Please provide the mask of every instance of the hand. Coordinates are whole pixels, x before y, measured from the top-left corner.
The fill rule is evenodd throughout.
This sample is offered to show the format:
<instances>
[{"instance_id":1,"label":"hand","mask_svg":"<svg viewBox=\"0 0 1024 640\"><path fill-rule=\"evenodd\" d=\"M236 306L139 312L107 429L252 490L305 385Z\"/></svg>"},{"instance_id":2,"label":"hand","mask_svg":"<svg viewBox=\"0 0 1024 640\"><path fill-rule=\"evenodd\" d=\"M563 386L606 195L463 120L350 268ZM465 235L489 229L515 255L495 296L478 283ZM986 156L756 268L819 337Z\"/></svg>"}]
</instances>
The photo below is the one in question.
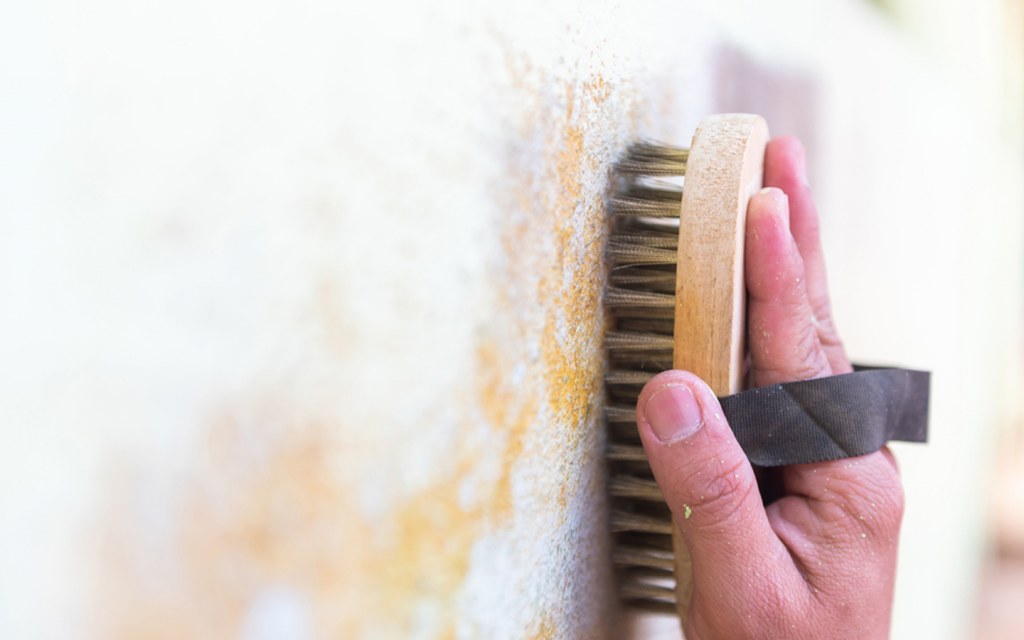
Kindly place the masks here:
<instances>
[{"instance_id":1,"label":"hand","mask_svg":"<svg viewBox=\"0 0 1024 640\"><path fill-rule=\"evenodd\" d=\"M764 506L753 468L735 440L714 394L699 378L685 371L666 371L649 382L638 399L638 428L651 465L691 554L694 586L685 633L688 640L759 638L886 638L890 622L898 535L903 509L903 493L895 461L888 449L858 458L785 467L780 470L781 497ZM795 138L780 138L768 143L765 161L765 188L750 200L746 230L746 282L748 293L748 333L753 385L760 386L850 372L851 366L832 323L816 210L805 177L804 150Z\"/></svg>"}]
</instances>

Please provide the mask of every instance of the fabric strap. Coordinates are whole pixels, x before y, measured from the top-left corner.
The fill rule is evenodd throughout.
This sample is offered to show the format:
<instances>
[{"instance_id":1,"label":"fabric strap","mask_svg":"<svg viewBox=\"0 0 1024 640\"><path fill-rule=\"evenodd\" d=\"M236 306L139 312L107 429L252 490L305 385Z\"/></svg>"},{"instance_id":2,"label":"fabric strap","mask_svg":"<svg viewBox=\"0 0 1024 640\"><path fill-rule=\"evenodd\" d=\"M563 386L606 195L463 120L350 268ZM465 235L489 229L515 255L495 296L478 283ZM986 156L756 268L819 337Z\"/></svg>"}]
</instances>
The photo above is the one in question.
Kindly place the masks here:
<instances>
[{"instance_id":1,"label":"fabric strap","mask_svg":"<svg viewBox=\"0 0 1024 640\"><path fill-rule=\"evenodd\" d=\"M814 462L859 456L877 451L889 440L923 442L927 441L930 372L903 369L856 367L853 373L752 389L720 399L725 415L741 446L753 464L765 467Z\"/></svg>"}]
</instances>

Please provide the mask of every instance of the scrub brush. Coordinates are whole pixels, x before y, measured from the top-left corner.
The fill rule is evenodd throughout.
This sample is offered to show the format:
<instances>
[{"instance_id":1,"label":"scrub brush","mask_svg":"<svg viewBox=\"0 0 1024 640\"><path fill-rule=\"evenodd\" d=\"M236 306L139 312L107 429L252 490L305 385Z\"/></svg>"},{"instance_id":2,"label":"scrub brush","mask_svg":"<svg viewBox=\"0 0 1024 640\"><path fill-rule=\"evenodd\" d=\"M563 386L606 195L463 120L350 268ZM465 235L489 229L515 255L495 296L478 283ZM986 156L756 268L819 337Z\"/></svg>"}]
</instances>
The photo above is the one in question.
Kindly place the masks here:
<instances>
[{"instance_id":1,"label":"scrub brush","mask_svg":"<svg viewBox=\"0 0 1024 640\"><path fill-rule=\"evenodd\" d=\"M605 302L612 319L606 342L608 369L606 375L609 479L615 566L620 597L631 608L677 614L685 624L692 586L689 556L649 466L636 429L635 410L639 391L654 375L669 368L684 369L702 377L719 397L739 392L744 372L745 294L743 259L746 210L749 197L762 187L764 149L769 138L766 124L760 116L741 114L711 116L699 124L689 149L642 142L631 146L615 168L618 190L608 204L613 222L607 250L611 268Z\"/></svg>"}]
</instances>

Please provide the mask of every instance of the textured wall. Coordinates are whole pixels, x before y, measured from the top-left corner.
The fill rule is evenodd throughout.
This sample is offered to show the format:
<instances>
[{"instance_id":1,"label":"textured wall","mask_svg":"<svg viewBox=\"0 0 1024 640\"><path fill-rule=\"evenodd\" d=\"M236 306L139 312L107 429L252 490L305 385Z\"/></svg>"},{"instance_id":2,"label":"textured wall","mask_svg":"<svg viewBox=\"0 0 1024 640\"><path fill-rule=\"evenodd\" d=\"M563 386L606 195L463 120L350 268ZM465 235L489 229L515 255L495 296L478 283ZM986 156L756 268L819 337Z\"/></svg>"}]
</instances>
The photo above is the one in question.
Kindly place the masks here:
<instances>
[{"instance_id":1,"label":"textured wall","mask_svg":"<svg viewBox=\"0 0 1024 640\"><path fill-rule=\"evenodd\" d=\"M21 89L3 109L16 146L5 157L5 300L18 313L6 319L4 354L18 366L4 378L3 414L11 425L5 450L0 627L16 635L89 633L107 637L600 637L611 622L599 431L603 199L609 162L636 131L649 87L637 87L638 58L607 42L620 29L614 15L587 18L581 6L553 7L567 14L535 18L533 9L479 10L473 6L336 9L332 3L205 5L110 3L22 8L10 47L35 66L13 74Z\"/></svg>"},{"instance_id":2,"label":"textured wall","mask_svg":"<svg viewBox=\"0 0 1024 640\"><path fill-rule=\"evenodd\" d=\"M843 301L836 304L858 353L918 361L940 335L962 329L960 315L914 333L908 340L857 312L883 299L905 337L940 290L933 277L960 277L927 246L909 243L926 214L951 223L958 213L947 197L931 196L924 210L892 173L926 180L942 159L930 129L948 110L915 127L906 111L881 109L871 95L880 86L910 100L919 88L899 86L904 73L929 85L895 37L851 4L837 16L766 29L764 19L731 2L705 15L692 2L595 7L592 2L514 2L515 6L482 8L474 1L409 5L325 3L76 2L6 6L0 14L0 636L285 638L611 637L612 606L599 456L602 208L610 160L637 134L684 142L705 112L746 108L766 114L777 132L799 133L809 141L828 214L824 224ZM928 556L910 554L900 593L914 594L918 586L933 604L967 593L964 586L941 586L970 572L969 528L929 538ZM863 270L863 244L932 259L906 277L927 283L906 298L906 285L887 277L913 261L881 261ZM936 471L956 456L960 439L941 440L933 461L908 464L908 494L929 495ZM971 495L953 486L911 519L915 536L944 521L946 507L970 513ZM878 60L859 56L864 42L826 37L852 28L906 65L886 75ZM954 256L962 243L954 226L942 227L939 247ZM932 163L916 169L914 145L926 140ZM931 553L954 554L954 567L934 566Z\"/></svg>"}]
</instances>

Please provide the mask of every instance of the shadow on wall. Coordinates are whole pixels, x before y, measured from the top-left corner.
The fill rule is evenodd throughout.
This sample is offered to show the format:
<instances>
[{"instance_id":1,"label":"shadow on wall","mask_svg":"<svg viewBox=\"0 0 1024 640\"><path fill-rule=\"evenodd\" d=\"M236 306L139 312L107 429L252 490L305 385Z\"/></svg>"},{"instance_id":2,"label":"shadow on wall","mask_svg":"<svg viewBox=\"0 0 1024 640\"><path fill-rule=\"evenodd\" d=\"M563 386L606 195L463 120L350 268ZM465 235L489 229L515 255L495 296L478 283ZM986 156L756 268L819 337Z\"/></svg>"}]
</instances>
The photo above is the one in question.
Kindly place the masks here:
<instances>
[{"instance_id":1,"label":"shadow on wall","mask_svg":"<svg viewBox=\"0 0 1024 640\"><path fill-rule=\"evenodd\" d=\"M734 47L726 45L720 47L714 55L713 92L714 111L721 113L736 112L757 113L766 118L773 136L794 135L801 139L809 159L819 157L820 129L815 117L821 107L819 83L809 71L804 72L797 68L767 65L754 59L748 54Z\"/></svg>"}]
</instances>

